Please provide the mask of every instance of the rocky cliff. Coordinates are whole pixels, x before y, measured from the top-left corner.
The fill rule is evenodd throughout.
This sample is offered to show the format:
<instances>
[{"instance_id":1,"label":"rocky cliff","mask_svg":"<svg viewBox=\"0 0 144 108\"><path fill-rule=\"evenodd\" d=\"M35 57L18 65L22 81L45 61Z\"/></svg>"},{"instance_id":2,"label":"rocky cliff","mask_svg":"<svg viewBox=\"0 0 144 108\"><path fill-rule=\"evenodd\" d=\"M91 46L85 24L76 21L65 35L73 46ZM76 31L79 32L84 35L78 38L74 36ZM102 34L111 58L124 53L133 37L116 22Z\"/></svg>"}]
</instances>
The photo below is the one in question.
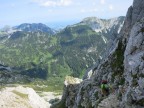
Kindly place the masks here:
<instances>
[{"instance_id":1,"label":"rocky cliff","mask_svg":"<svg viewBox=\"0 0 144 108\"><path fill-rule=\"evenodd\" d=\"M60 103L55 105L54 104L54 108L144 108L144 1L142 0L134 0L133 4L128 10L124 24L121 31L120 32L119 38L116 42L115 46L106 59L102 61L99 65L90 70L90 74L88 74L89 76L80 83L65 85L62 99ZM112 89L113 89L108 97L102 97L100 91L100 83L102 79L106 79L112 87Z\"/></svg>"}]
</instances>

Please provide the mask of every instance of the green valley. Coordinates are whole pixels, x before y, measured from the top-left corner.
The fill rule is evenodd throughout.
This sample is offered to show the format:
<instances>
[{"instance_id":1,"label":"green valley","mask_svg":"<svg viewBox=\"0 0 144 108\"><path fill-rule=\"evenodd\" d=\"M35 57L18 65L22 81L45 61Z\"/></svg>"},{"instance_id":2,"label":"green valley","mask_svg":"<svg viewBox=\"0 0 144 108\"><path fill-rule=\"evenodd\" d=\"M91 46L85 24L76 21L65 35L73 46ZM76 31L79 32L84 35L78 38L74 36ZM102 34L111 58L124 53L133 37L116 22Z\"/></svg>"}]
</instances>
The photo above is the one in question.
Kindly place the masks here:
<instances>
[{"instance_id":1,"label":"green valley","mask_svg":"<svg viewBox=\"0 0 144 108\"><path fill-rule=\"evenodd\" d=\"M85 20L77 24L69 26L58 32L54 32L49 28L42 24L38 24L32 25L23 24L17 27L13 33L4 35L0 33L0 60L4 65L9 66L13 71L7 74L13 74L13 79L9 82L6 81L2 83L18 83L28 84L32 86L37 84L40 85L48 85L42 88L34 86L35 89L40 90L56 91L54 86L56 86L58 91L62 90L63 86L64 78L68 75L76 77L82 77L86 70L94 65L98 59L102 59L103 55L104 55L107 48L115 38L114 38L123 23L124 17L120 17L116 19L109 20L95 19L91 19ZM111 25L111 21L114 21L113 25ZM18 78L16 77L20 77L19 80L14 80ZM105 29L103 24L107 25ZM37 29L35 29L35 25L36 26Z\"/></svg>"}]
</instances>

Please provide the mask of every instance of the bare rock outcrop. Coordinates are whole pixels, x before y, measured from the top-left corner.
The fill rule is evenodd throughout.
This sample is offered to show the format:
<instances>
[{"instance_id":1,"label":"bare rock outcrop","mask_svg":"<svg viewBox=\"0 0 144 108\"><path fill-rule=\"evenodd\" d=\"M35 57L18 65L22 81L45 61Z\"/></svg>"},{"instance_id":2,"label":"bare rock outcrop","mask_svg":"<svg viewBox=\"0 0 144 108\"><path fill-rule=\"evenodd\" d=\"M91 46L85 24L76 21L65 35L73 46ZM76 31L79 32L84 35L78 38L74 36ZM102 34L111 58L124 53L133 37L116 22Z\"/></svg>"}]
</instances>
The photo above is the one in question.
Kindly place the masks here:
<instances>
[{"instance_id":1,"label":"bare rock outcrop","mask_svg":"<svg viewBox=\"0 0 144 108\"><path fill-rule=\"evenodd\" d=\"M9 87L3 88L0 92L0 108L48 108L51 106L47 103L49 102L47 102L42 98L31 88L25 88L21 86L17 86L19 87Z\"/></svg>"},{"instance_id":2,"label":"bare rock outcrop","mask_svg":"<svg viewBox=\"0 0 144 108\"><path fill-rule=\"evenodd\" d=\"M107 57L96 67L90 70L92 74L87 78L89 79L84 79L84 81L77 85L73 84L70 86L65 87L63 95L63 100L60 102L63 103L63 107L58 106L54 108L107 108L111 106L113 106L113 108L144 108L144 0L134 0L133 4L128 10L124 25L119 35L119 39L117 39L116 44L113 49L110 53L108 57ZM100 83L102 79L106 79L112 87L113 89L108 97L104 98L101 96L100 87ZM112 93L116 93L113 96ZM116 101L113 103L114 99ZM70 95L65 95L68 94Z\"/></svg>"}]
</instances>

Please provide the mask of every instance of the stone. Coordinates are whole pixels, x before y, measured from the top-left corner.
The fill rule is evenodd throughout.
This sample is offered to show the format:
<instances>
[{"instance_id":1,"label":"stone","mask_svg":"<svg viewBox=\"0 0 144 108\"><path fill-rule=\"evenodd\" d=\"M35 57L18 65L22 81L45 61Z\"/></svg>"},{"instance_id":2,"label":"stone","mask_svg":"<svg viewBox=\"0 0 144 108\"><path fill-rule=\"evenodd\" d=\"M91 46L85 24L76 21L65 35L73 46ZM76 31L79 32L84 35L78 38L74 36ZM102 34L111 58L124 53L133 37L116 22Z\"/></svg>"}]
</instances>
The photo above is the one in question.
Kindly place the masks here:
<instances>
[{"instance_id":1,"label":"stone","mask_svg":"<svg viewBox=\"0 0 144 108\"><path fill-rule=\"evenodd\" d=\"M144 0L134 0L133 4L128 10L125 20L124 24L121 30L117 40L115 40L115 43L108 56L103 59L97 66L91 69L89 77L86 76L83 81L77 84L71 84L74 86L72 87L68 85L65 89L63 97L64 96L63 102L68 103L66 102L70 101L70 103L65 105L66 108L144 108L144 54L144 35L143 31L144 25ZM100 87L101 81L102 79L106 79L110 85L114 85L117 86L114 90L108 97L104 98L102 98ZM66 94L68 94L73 91L75 91L75 94L69 95L65 95ZM85 74L88 75L88 72ZM120 92L121 96L119 97ZM115 93L115 95L111 94Z\"/></svg>"}]
</instances>

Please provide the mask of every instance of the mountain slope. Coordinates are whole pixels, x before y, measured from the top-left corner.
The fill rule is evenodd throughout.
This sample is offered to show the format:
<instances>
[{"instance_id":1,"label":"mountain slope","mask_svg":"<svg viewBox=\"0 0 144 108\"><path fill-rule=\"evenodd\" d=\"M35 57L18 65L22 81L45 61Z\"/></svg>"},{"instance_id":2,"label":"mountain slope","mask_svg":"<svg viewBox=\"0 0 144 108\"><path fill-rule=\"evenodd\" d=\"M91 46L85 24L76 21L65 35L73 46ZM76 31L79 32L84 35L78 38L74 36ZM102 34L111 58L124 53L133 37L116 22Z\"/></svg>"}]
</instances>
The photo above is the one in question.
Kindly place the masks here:
<instances>
[{"instance_id":1,"label":"mountain slope","mask_svg":"<svg viewBox=\"0 0 144 108\"><path fill-rule=\"evenodd\" d=\"M48 81L52 84L52 82L57 83L55 84L60 83L59 88L61 86L65 76L70 75L78 77L82 77L82 76L87 68L89 68L96 63L97 59L102 59L103 55L107 49L107 46L111 46L110 45L114 39L109 38L109 33L105 32L96 32L88 25L83 25L79 23L74 25L70 26L67 27L58 33L54 35L52 35L46 32L40 31L34 31L38 29L37 28L33 31L29 31L29 25L28 28L28 32L26 28L26 30L16 31L14 33L7 35L3 38L0 41L0 53L1 53L0 57L2 62L3 62L12 68L12 70L16 72L21 75L26 76L32 81L38 78L47 80ZM118 31L119 28L110 30L114 32L116 31L114 30ZM123 24L123 21L119 21L119 25ZM24 25L25 26L21 28L25 28L28 26ZM55 81L53 81L53 78L55 78ZM113 36L111 33L111 37Z\"/></svg>"},{"instance_id":2,"label":"mountain slope","mask_svg":"<svg viewBox=\"0 0 144 108\"><path fill-rule=\"evenodd\" d=\"M95 64L96 60L100 58L102 54L105 50L107 42L106 44L105 42L100 34L95 32L89 27L85 25L79 25L72 27L68 27L62 31L58 34L57 34L59 38L61 49L60 49L63 53L65 60L68 64L73 70L75 72L76 72L74 76L76 76L78 77L81 71L81 69L85 69L89 67L93 64Z\"/></svg>"},{"instance_id":3,"label":"mountain slope","mask_svg":"<svg viewBox=\"0 0 144 108\"><path fill-rule=\"evenodd\" d=\"M95 32L99 32L106 36L110 39L115 39L117 35L120 31L123 25L125 17L123 16L119 16L121 17L118 17L110 19L100 19L96 17L89 17L82 20L79 24L80 25L87 25L92 28Z\"/></svg>"},{"instance_id":4,"label":"mountain slope","mask_svg":"<svg viewBox=\"0 0 144 108\"><path fill-rule=\"evenodd\" d=\"M82 108L84 107L89 108L106 108L110 106L115 106L115 108L143 108L144 106L144 89L143 91L144 85L144 58L143 60L144 54L144 34L143 36L144 30L143 31L144 25L144 1L142 0L134 0L133 5L128 10L124 25L120 33L120 37L117 42L117 43L112 51L107 58L100 63L99 65L92 69L88 73L90 76L82 82L79 84L76 83L72 85L73 84L65 85L65 86L63 94L63 97L60 103L54 106L58 106L53 108L60 108L61 105L63 105L63 108L69 107ZM112 89L109 96L102 97L101 88L100 90L101 81L103 80L107 80L111 86L113 90ZM116 97L116 103L113 103L113 97ZM111 102L107 103L105 103L109 101ZM114 93L114 96L111 95Z\"/></svg>"},{"instance_id":5,"label":"mountain slope","mask_svg":"<svg viewBox=\"0 0 144 108\"><path fill-rule=\"evenodd\" d=\"M88 18L87 22L86 23L85 19L81 22L77 24L73 25L67 27L59 33L56 35L60 38L59 42L60 42L61 49L64 54L65 60L70 64L71 68L76 68L74 71L80 72L79 67L85 68L89 68L93 64L95 64L98 59L102 59L104 54L105 56L107 51L107 50L110 45L113 44L114 39L115 40L118 33L117 31L121 29L121 25L123 24L124 17L118 17L117 19L116 17L114 22L118 22L117 23L113 23L113 27L111 22L110 18L109 20L99 19L100 21L97 21L98 18L92 19L94 18ZM105 22L109 23L106 25L111 26L112 26L110 29L109 27L110 32L107 32L103 30L107 30L105 26L105 29L102 29L102 32L97 32L93 30L93 29L88 22L94 23L93 24L93 25L97 22L100 26L104 26L99 22L107 23ZM118 26L115 29L114 28L113 30L114 26ZM94 20L95 22L95 23L93 22ZM75 64L75 66L72 65ZM81 64L76 64L79 63ZM113 18L112 20L113 22Z\"/></svg>"}]
</instances>

